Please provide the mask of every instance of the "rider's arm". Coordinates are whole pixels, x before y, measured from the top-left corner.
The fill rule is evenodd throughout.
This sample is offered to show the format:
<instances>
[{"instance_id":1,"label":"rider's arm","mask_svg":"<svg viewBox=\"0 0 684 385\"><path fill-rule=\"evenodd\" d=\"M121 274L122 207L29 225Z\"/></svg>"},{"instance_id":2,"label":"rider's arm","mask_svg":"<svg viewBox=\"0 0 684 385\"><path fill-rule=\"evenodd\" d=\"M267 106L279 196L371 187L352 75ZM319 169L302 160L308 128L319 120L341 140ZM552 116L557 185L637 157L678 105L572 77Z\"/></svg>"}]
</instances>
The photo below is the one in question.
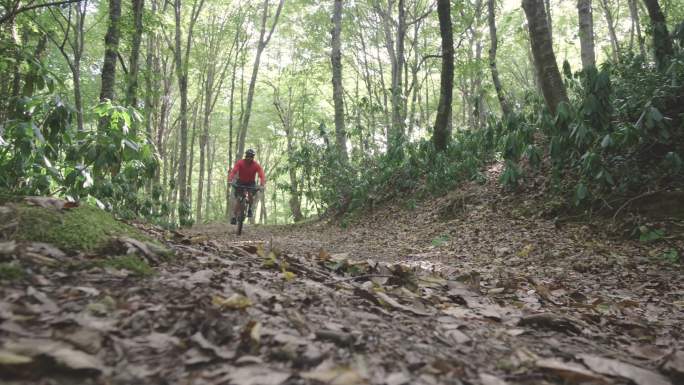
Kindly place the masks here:
<instances>
[{"instance_id":1,"label":"rider's arm","mask_svg":"<svg viewBox=\"0 0 684 385\"><path fill-rule=\"evenodd\" d=\"M239 167L240 163L240 159L234 166L230 173L228 177L228 180L232 182L235 176L238 172Z\"/></svg>"}]
</instances>

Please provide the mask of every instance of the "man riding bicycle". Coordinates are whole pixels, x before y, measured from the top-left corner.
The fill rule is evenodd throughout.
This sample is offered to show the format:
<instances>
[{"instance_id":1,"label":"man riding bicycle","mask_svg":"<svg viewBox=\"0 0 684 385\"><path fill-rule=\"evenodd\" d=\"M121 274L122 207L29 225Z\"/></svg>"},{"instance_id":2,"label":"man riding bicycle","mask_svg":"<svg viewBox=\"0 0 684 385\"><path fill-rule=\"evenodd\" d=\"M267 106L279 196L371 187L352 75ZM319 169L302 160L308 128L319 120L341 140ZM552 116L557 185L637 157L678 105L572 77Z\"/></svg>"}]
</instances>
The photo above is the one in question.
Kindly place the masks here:
<instances>
[{"instance_id":1,"label":"man riding bicycle","mask_svg":"<svg viewBox=\"0 0 684 385\"><path fill-rule=\"evenodd\" d=\"M246 189L248 193L249 204L248 217L252 217L252 212L251 208L253 196L252 191L256 190L256 174L258 173L260 180L260 190L264 189L266 181L264 172L259 163L254 160L255 152L252 148L245 151L244 159L238 160L234 166L228 177L229 183L234 186L234 195L237 199ZM235 225L240 208L238 204L234 204L231 220L231 224ZM237 184L234 178L237 173Z\"/></svg>"}]
</instances>

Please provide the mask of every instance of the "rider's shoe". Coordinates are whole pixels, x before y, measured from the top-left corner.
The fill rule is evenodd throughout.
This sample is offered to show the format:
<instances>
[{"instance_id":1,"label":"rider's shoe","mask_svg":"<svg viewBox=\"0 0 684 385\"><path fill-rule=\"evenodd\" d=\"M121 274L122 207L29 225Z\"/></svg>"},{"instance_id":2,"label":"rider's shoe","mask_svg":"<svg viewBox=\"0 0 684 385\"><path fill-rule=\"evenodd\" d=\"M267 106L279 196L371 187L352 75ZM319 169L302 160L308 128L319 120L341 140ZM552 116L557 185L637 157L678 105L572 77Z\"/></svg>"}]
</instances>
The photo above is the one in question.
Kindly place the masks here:
<instances>
[{"instance_id":1,"label":"rider's shoe","mask_svg":"<svg viewBox=\"0 0 684 385\"><path fill-rule=\"evenodd\" d=\"M235 225L236 223L236 219L235 217L231 217L230 223L232 224L230 225Z\"/></svg>"},{"instance_id":2,"label":"rider's shoe","mask_svg":"<svg viewBox=\"0 0 684 385\"><path fill-rule=\"evenodd\" d=\"M251 218L252 216L252 209L250 209L252 208L248 209L247 214L247 216Z\"/></svg>"}]
</instances>

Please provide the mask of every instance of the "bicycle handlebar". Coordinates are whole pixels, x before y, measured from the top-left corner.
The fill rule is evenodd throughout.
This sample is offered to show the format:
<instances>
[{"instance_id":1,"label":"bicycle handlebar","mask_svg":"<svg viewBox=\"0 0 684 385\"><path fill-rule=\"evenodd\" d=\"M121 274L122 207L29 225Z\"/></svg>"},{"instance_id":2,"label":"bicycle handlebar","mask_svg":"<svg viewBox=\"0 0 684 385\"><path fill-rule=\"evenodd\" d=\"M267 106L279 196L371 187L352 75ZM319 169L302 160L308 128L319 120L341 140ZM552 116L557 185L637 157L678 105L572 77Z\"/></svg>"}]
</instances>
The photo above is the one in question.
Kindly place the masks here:
<instances>
[{"instance_id":1,"label":"bicycle handlebar","mask_svg":"<svg viewBox=\"0 0 684 385\"><path fill-rule=\"evenodd\" d=\"M263 190L263 186L257 185L258 186L242 185L236 182L234 182L230 184L235 188L239 188L252 191L256 191Z\"/></svg>"}]
</instances>

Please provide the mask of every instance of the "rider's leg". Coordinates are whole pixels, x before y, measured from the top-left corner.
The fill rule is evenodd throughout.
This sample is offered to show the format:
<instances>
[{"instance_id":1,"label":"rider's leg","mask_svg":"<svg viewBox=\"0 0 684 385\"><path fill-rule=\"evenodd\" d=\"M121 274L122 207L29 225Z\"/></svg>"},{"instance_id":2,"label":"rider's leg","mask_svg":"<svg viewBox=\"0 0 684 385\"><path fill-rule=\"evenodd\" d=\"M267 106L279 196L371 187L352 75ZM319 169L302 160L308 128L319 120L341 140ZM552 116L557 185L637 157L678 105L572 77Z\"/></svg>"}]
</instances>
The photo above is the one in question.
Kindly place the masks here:
<instances>
[{"instance_id":1,"label":"rider's leg","mask_svg":"<svg viewBox=\"0 0 684 385\"><path fill-rule=\"evenodd\" d=\"M238 189L234 189L233 204L232 216L231 220L231 224L236 224L236 219L239 213L239 204L238 193L239 193Z\"/></svg>"},{"instance_id":2,"label":"rider's leg","mask_svg":"<svg viewBox=\"0 0 684 385\"><path fill-rule=\"evenodd\" d=\"M253 199L253 195L252 191L248 191L248 211L247 215L248 217L252 217L252 211Z\"/></svg>"}]
</instances>

